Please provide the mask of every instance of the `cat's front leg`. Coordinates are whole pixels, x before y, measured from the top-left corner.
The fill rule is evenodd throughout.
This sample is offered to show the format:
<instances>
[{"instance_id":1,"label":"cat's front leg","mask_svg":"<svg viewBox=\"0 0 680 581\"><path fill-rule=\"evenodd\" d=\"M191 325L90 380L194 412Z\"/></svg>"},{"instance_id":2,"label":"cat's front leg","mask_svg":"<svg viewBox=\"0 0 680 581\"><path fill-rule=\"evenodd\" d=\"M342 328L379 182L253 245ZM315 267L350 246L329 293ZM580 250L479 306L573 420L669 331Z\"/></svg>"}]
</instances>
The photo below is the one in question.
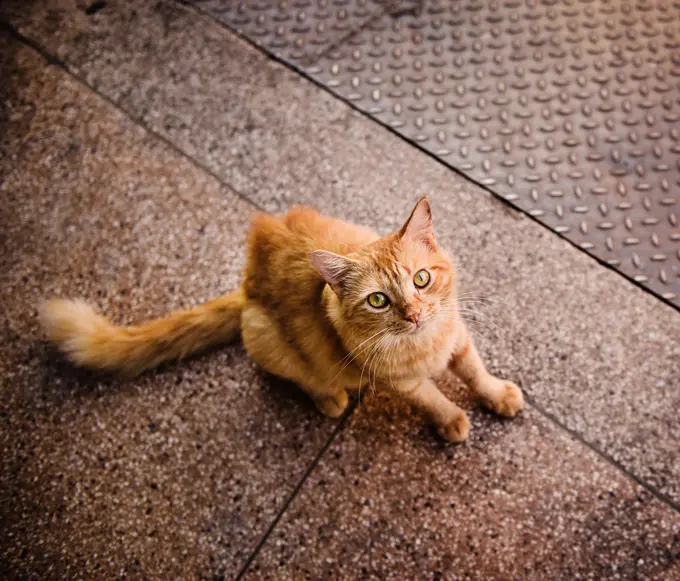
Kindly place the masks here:
<instances>
[{"instance_id":1,"label":"cat's front leg","mask_svg":"<svg viewBox=\"0 0 680 581\"><path fill-rule=\"evenodd\" d=\"M435 425L440 436L449 442L458 443L466 440L469 433L469 421L465 412L443 395L432 380L428 378L402 382L394 386L398 392L414 406L424 411Z\"/></svg>"},{"instance_id":2,"label":"cat's front leg","mask_svg":"<svg viewBox=\"0 0 680 581\"><path fill-rule=\"evenodd\" d=\"M311 389L305 389L311 396L317 408L325 415L332 418L338 418L344 413L348 405L349 401L347 393L344 388L338 388L335 392L331 393L321 392L317 392Z\"/></svg>"},{"instance_id":3,"label":"cat's front leg","mask_svg":"<svg viewBox=\"0 0 680 581\"><path fill-rule=\"evenodd\" d=\"M487 371L482 360L465 327L462 326L456 348L449 362L449 368L470 387L484 406L502 416L513 417L524 408L524 397L518 386L511 382L498 378Z\"/></svg>"}]
</instances>

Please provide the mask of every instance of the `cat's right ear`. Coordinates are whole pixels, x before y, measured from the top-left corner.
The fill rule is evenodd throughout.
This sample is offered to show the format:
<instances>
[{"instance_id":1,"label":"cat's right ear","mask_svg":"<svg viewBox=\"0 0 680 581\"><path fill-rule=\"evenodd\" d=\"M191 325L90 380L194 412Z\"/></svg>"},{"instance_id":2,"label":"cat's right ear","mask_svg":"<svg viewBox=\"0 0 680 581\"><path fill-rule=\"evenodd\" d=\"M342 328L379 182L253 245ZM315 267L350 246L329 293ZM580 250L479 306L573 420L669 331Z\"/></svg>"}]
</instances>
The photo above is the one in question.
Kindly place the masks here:
<instances>
[{"instance_id":1,"label":"cat's right ear","mask_svg":"<svg viewBox=\"0 0 680 581\"><path fill-rule=\"evenodd\" d=\"M403 240L409 240L424 245L432 251L437 251L437 246L432 221L431 207L427 197L423 196L418 202L414 208L409 218L398 233Z\"/></svg>"},{"instance_id":2,"label":"cat's right ear","mask_svg":"<svg viewBox=\"0 0 680 581\"><path fill-rule=\"evenodd\" d=\"M328 251L321 250L317 250L310 253L310 259L312 264L331 287L338 297L341 297L349 275L356 267L358 263L354 260Z\"/></svg>"}]
</instances>

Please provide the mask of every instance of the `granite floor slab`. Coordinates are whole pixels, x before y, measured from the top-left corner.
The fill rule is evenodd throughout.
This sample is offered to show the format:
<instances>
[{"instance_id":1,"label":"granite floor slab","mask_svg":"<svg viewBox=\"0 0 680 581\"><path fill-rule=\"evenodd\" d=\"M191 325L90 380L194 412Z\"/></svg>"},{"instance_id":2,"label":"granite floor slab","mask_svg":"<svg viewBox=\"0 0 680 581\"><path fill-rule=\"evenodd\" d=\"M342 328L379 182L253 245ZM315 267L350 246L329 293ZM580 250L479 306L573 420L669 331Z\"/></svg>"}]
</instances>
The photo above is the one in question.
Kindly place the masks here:
<instances>
[{"instance_id":1,"label":"granite floor slab","mask_svg":"<svg viewBox=\"0 0 680 581\"><path fill-rule=\"evenodd\" d=\"M35 317L39 300L56 296L84 298L120 322L137 321L200 302L236 287L243 262L243 234L253 207L145 131L57 67L49 65L32 50L0 33L0 68L2 72L0 132L0 319L0 579L218 579L236 575L333 431L335 422L324 419L294 390L262 375L236 346L128 381L108 379L73 370L45 345Z\"/></svg>"},{"instance_id":2,"label":"granite floor slab","mask_svg":"<svg viewBox=\"0 0 680 581\"><path fill-rule=\"evenodd\" d=\"M110 3L91 16L81 2L20 2L11 0L0 5L0 14L23 34L60 59L76 75L250 199L273 211L300 202L386 230L397 226L419 194L428 193L433 198L440 240L456 254L463 289L480 315L476 325L483 352L495 370L518 380L537 405L678 506L680 497L680 387L680 326L677 313L514 211L295 74L274 62L192 8L167 1L141 4L123 0Z\"/></svg>"},{"instance_id":3,"label":"granite floor slab","mask_svg":"<svg viewBox=\"0 0 680 581\"><path fill-rule=\"evenodd\" d=\"M502 580L571 581L577 579L637 580L678 579L680 561L679 515L532 410L518 420L506 423L477 412L472 418L477 437L467 445L445 449L433 439L430 431L414 428L414 418L399 402L368 397L321 460L253 563L245 581L273 581L335 579L477 581Z\"/></svg>"}]
</instances>

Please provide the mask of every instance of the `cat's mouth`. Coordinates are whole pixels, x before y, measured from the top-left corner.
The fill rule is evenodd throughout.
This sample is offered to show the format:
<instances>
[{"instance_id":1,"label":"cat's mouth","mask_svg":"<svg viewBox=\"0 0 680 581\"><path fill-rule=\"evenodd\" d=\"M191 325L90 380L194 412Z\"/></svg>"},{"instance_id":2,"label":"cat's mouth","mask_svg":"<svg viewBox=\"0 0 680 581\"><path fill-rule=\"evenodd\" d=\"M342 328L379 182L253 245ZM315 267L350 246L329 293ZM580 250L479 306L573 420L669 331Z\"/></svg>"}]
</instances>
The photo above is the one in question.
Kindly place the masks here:
<instances>
[{"instance_id":1,"label":"cat's mouth","mask_svg":"<svg viewBox=\"0 0 680 581\"><path fill-rule=\"evenodd\" d=\"M422 333L425 329L428 325L429 327L430 319L422 319L416 323L411 322L407 323L407 327L404 329L403 334L410 335L417 335Z\"/></svg>"}]
</instances>

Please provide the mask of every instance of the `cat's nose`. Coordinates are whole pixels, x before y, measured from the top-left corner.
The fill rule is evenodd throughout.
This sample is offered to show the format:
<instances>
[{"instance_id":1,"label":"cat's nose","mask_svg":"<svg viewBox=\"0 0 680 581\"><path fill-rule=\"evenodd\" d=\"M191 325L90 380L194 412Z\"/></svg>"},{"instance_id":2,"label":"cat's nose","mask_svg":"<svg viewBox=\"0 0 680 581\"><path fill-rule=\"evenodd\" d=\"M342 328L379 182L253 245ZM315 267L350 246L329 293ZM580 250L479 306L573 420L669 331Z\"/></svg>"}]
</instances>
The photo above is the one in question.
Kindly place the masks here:
<instances>
[{"instance_id":1,"label":"cat's nose","mask_svg":"<svg viewBox=\"0 0 680 581\"><path fill-rule=\"evenodd\" d=\"M416 324L417 325L419 324L420 316L420 312L412 312L414 313L410 313L406 314L405 319Z\"/></svg>"}]
</instances>

